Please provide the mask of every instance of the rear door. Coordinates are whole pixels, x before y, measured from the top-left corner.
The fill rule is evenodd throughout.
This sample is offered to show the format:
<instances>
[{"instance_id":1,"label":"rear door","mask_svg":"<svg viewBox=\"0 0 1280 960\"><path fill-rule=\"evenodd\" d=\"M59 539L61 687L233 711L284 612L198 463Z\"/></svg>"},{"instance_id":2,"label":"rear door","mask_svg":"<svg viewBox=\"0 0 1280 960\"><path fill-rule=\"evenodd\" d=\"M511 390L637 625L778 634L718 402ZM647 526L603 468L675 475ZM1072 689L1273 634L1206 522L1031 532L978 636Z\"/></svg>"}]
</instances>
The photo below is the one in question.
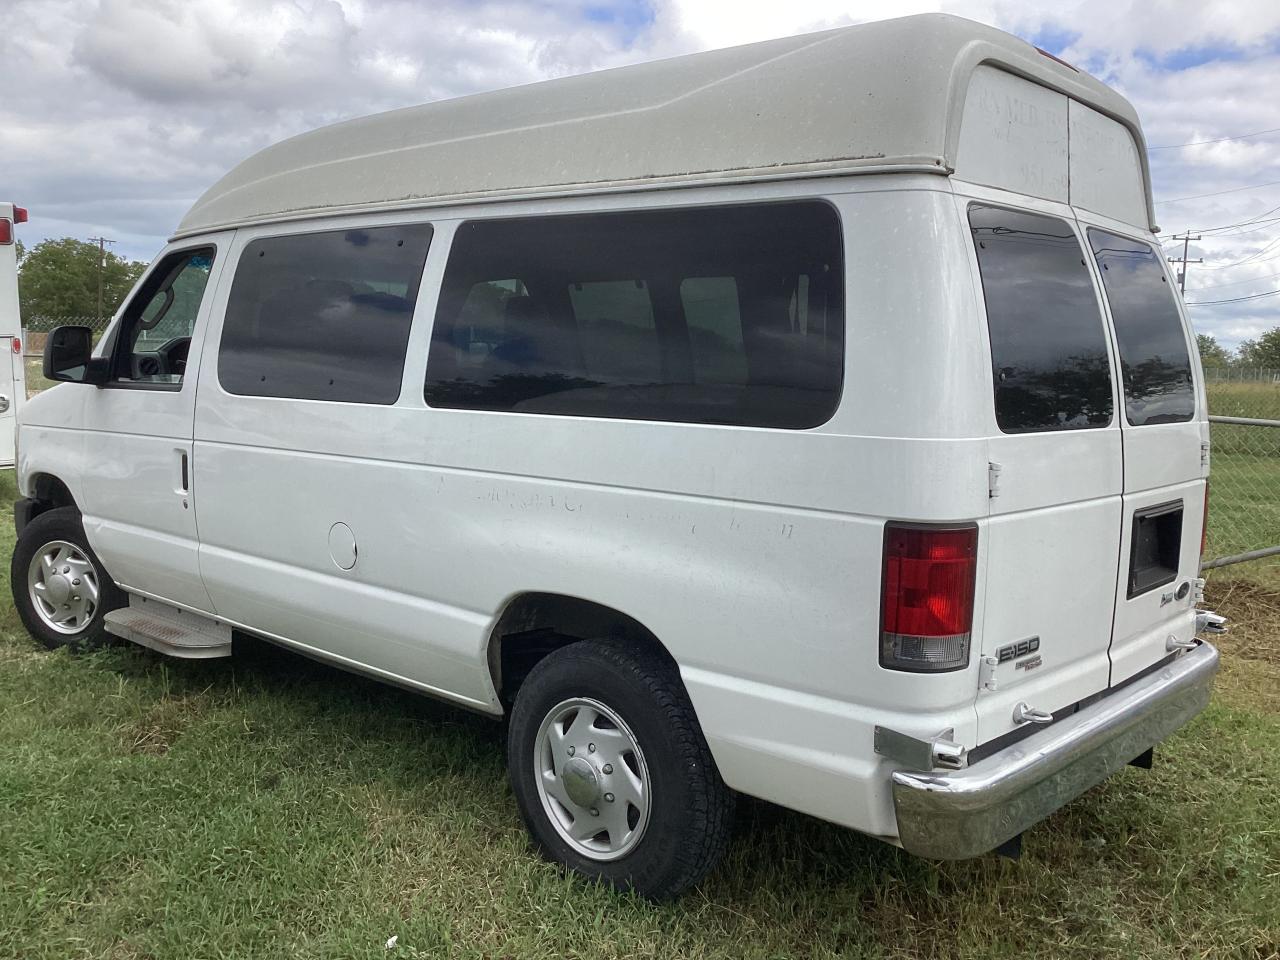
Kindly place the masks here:
<instances>
[{"instance_id":1,"label":"rear door","mask_svg":"<svg viewBox=\"0 0 1280 960\"><path fill-rule=\"evenodd\" d=\"M1120 539L1123 482L1121 437L1109 339L1095 280L1074 214L1064 204L1044 205L1040 214L990 203L971 202L964 207L972 237L988 324L992 371L993 420L990 430L991 491L989 519L983 532L987 545L986 591L979 654L983 659L977 703L979 743L986 742L1015 728L1014 713L1019 702L1047 712L1059 711L1107 687Z\"/></svg>"},{"instance_id":2,"label":"rear door","mask_svg":"<svg viewBox=\"0 0 1280 960\"><path fill-rule=\"evenodd\" d=\"M1104 290L1122 376L1123 400L1120 407L1124 457L1124 489L1111 682L1119 683L1168 655L1171 649L1194 636L1194 608L1208 469L1208 426L1192 344L1164 258L1152 243L1110 228L1086 226L1089 247Z\"/></svg>"}]
</instances>

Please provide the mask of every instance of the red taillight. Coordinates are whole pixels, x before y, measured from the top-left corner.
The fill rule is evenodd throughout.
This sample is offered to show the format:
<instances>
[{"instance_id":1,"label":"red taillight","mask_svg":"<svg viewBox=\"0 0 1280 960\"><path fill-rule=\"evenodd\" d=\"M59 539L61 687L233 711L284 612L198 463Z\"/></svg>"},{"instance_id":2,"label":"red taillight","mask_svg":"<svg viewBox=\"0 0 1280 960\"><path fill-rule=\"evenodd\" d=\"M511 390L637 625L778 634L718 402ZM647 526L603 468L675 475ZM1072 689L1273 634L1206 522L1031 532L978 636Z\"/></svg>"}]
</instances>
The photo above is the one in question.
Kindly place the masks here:
<instances>
[{"instance_id":1,"label":"red taillight","mask_svg":"<svg viewBox=\"0 0 1280 960\"><path fill-rule=\"evenodd\" d=\"M28 221L28 210L25 208L15 206L13 209L14 216L12 221L16 224L24 223Z\"/></svg>"},{"instance_id":2,"label":"red taillight","mask_svg":"<svg viewBox=\"0 0 1280 960\"><path fill-rule=\"evenodd\" d=\"M19 337L14 337L12 340L12 350L15 355L21 355L22 349L21 341Z\"/></svg>"},{"instance_id":3,"label":"red taillight","mask_svg":"<svg viewBox=\"0 0 1280 960\"><path fill-rule=\"evenodd\" d=\"M13 243L13 222L6 218L0 218L0 245L8 245Z\"/></svg>"},{"instance_id":4,"label":"red taillight","mask_svg":"<svg viewBox=\"0 0 1280 960\"><path fill-rule=\"evenodd\" d=\"M1207 528L1209 512L1209 482L1207 479L1204 494L1204 503L1202 519L1202 531L1200 543L1200 556L1203 557L1206 548L1207 540Z\"/></svg>"},{"instance_id":5,"label":"red taillight","mask_svg":"<svg viewBox=\"0 0 1280 960\"><path fill-rule=\"evenodd\" d=\"M941 527L888 523L885 528L882 592L880 664L885 667L900 670L936 672L964 668L968 663L976 574L978 529L974 526Z\"/></svg>"}]
</instances>

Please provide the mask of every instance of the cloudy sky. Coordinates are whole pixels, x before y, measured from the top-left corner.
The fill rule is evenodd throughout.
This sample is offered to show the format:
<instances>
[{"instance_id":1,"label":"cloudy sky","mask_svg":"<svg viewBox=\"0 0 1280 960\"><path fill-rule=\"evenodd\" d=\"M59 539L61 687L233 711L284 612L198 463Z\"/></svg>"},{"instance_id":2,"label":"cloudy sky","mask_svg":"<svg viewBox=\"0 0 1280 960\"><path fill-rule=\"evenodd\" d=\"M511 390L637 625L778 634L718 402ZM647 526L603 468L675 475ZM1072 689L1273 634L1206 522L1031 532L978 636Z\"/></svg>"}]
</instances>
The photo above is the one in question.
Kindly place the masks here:
<instances>
[{"instance_id":1,"label":"cloudy sky","mask_svg":"<svg viewBox=\"0 0 1280 960\"><path fill-rule=\"evenodd\" d=\"M192 201L238 160L270 142L325 123L386 109L606 67L904 14L940 9L993 24L1030 40L1117 87L1135 103L1144 121L1151 152L1159 219L1165 234L1191 229L1204 235L1192 248L1187 301L1225 301L1192 307L1196 327L1229 345L1280 324L1280 296L1248 299L1280 288L1280 3L1241 0L771 0L62 0L0 0L0 32L5 48L0 104L0 194L32 209L21 237L30 244L50 236L112 236L117 253L150 260Z\"/></svg>"}]
</instances>

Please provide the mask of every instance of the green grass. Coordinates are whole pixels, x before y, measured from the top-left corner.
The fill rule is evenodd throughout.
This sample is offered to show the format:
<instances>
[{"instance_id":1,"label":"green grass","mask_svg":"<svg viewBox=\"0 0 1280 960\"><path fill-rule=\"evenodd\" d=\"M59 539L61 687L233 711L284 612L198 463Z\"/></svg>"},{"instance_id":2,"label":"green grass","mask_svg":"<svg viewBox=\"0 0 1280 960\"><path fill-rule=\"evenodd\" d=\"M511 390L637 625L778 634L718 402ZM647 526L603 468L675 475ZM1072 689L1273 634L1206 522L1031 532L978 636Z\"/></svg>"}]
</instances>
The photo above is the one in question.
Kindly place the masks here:
<instances>
[{"instance_id":1,"label":"green grass","mask_svg":"<svg viewBox=\"0 0 1280 960\"><path fill-rule=\"evenodd\" d=\"M55 385L55 381L46 379L43 375L43 360L39 357L24 357L27 397L33 396L37 393L51 386Z\"/></svg>"},{"instance_id":2,"label":"green grass","mask_svg":"<svg viewBox=\"0 0 1280 960\"><path fill-rule=\"evenodd\" d=\"M1248 417L1268 419L1280 419L1280 383L1257 381L1244 381L1224 382L1207 382L1206 389L1210 410L1213 415Z\"/></svg>"},{"instance_id":3,"label":"green grass","mask_svg":"<svg viewBox=\"0 0 1280 960\"><path fill-rule=\"evenodd\" d=\"M1149 957L1280 957L1280 595L1246 581L1219 579L1214 600L1244 623L1225 643L1225 668L1212 707L1160 751L1154 771L1127 770L1028 833L1023 861L924 862L871 839L757 802L743 802L729 859L704 885L679 903L655 906L588 885L536 860L527 846L503 772L501 726L262 646L246 646L233 661L175 662L130 645L83 656L44 652L20 627L7 594L0 601L0 958L414 958ZM12 524L0 519L0 553L12 548ZM13 498L12 474L2 474L0 505Z\"/></svg>"}]
</instances>

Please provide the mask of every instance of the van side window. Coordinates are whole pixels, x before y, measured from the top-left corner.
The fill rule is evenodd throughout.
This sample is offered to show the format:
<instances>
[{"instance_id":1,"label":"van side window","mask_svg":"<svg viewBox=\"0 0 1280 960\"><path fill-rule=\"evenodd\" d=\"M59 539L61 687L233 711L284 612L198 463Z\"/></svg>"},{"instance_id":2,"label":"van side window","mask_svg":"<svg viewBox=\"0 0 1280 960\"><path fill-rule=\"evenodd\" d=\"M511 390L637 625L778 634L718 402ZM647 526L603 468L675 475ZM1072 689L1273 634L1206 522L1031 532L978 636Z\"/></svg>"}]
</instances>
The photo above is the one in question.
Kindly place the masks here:
<instances>
[{"instance_id":1,"label":"van side window","mask_svg":"<svg viewBox=\"0 0 1280 960\"><path fill-rule=\"evenodd\" d=\"M747 425L799 429L825 423L837 407L843 372L843 269L840 225L834 210L824 203L808 201L751 206L600 214L467 222L458 228L448 260L428 359L425 396L430 406L564 415Z\"/></svg>"},{"instance_id":2,"label":"van side window","mask_svg":"<svg viewBox=\"0 0 1280 960\"><path fill-rule=\"evenodd\" d=\"M212 247L171 254L151 273L143 287L125 310L121 326L120 347L115 354L113 382L125 385L177 388L183 381L191 340L215 253Z\"/></svg>"},{"instance_id":3,"label":"van side window","mask_svg":"<svg viewBox=\"0 0 1280 960\"><path fill-rule=\"evenodd\" d=\"M1090 228L1089 239L1100 269L1114 325L1123 377L1127 420L1133 425L1190 421L1195 412L1195 399L1188 346L1179 312L1159 254L1149 244Z\"/></svg>"},{"instance_id":4,"label":"van side window","mask_svg":"<svg viewBox=\"0 0 1280 960\"><path fill-rule=\"evenodd\" d=\"M1004 433L1082 429L1108 425L1113 417L1113 389L1102 313L1081 246L1072 228L1061 219L973 203L968 212L981 275L991 346L997 423Z\"/></svg>"},{"instance_id":5,"label":"van side window","mask_svg":"<svg viewBox=\"0 0 1280 960\"><path fill-rule=\"evenodd\" d=\"M430 224L414 224L278 236L251 241L242 252L229 296L218 361L218 378L225 391L240 395L381 404L392 404L398 398L413 310L432 233Z\"/></svg>"}]
</instances>

